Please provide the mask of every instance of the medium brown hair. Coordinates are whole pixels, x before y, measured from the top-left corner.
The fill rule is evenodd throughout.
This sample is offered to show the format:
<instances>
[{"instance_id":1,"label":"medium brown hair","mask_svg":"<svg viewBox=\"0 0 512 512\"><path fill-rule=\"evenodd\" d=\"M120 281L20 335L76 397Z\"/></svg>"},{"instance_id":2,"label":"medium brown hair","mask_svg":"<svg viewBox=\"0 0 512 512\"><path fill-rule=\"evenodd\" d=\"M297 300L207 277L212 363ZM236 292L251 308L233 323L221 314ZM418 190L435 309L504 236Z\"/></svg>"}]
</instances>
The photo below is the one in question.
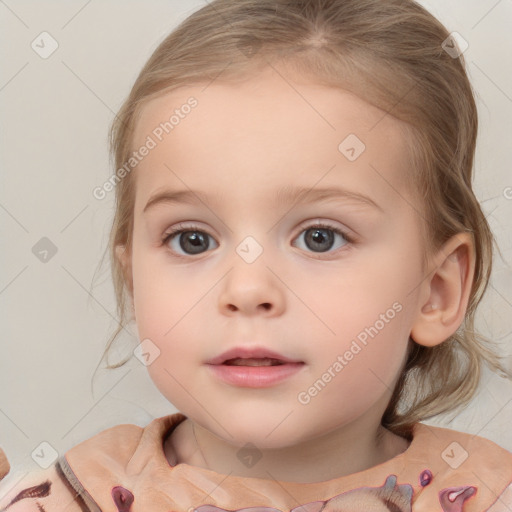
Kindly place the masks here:
<instances>
[{"instance_id":1,"label":"medium brown hair","mask_svg":"<svg viewBox=\"0 0 512 512\"><path fill-rule=\"evenodd\" d=\"M443 49L450 35L444 26L426 10L411 0L215 0L191 15L163 40L141 71L111 128L111 149L116 170L122 168L133 152L132 139L138 116L148 101L182 86L218 80L235 80L256 72L264 66L280 63L310 77L314 82L348 90L392 116L407 123L414 140L412 155L415 163L409 178L422 201L418 211L423 216L429 254L459 232L471 232L474 242L476 262L473 285L464 322L453 336L434 348L423 347L411 340L407 360L381 423L396 434L410 437L413 423L465 405L476 392L483 362L502 374L507 373L489 342L475 332L474 323L475 312L487 285L491 270L493 239L488 223L472 190L472 173L477 131L477 111L471 86L466 74L463 57L453 57ZM124 247L131 253L135 192L132 172L117 183L115 211L109 243L111 265L120 325L108 342L104 356L129 320L127 306L131 289L115 251L116 247ZM123 365L125 361L107 367L113 368Z\"/></svg>"}]
</instances>

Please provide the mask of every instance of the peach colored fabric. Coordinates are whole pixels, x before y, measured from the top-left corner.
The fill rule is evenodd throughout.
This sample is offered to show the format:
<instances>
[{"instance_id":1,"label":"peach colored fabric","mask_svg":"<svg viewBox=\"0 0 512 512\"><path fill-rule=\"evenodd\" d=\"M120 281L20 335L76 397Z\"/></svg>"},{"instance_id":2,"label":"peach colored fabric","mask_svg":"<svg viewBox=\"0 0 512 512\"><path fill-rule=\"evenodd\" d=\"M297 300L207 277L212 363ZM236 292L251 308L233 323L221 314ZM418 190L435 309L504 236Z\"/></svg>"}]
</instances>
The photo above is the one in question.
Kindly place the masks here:
<instances>
[{"instance_id":1,"label":"peach colored fabric","mask_svg":"<svg viewBox=\"0 0 512 512\"><path fill-rule=\"evenodd\" d=\"M512 453L483 438L420 423L415 426L413 442L405 452L382 464L358 473L318 483L297 483L255 478L236 477L185 464L170 466L163 452L163 442L171 430L186 417L180 413L153 420L146 428L130 425L120 425L106 430L72 448L57 462L55 476L66 482L67 508L56 509L49 506L51 494L47 497L23 499L27 505L32 502L34 508L16 509L40 511L35 502L44 506L45 512L57 510L75 511L134 512L144 511L161 512L223 512L255 507L251 512L330 512L385 511L502 512L512 510ZM14 512L19 501L3 510ZM18 494L21 487L10 494L10 500ZM7 504L0 502L0 510Z\"/></svg>"}]
</instances>

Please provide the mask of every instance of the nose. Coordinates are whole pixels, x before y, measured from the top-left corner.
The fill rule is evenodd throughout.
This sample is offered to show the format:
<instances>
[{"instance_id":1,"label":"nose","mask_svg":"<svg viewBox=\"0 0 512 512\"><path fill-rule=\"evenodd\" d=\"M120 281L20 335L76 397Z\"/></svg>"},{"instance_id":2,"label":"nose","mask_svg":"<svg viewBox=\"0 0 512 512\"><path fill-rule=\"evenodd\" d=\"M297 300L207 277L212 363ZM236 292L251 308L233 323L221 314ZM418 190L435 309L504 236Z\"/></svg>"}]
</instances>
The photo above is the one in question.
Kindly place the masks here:
<instances>
[{"instance_id":1,"label":"nose","mask_svg":"<svg viewBox=\"0 0 512 512\"><path fill-rule=\"evenodd\" d=\"M273 317L281 315L285 307L285 286L273 270L272 271L260 257L256 262L248 263L242 260L235 261L234 265L222 281L222 289L219 295L219 308L222 314L229 315L242 314L247 316L262 315Z\"/></svg>"}]
</instances>

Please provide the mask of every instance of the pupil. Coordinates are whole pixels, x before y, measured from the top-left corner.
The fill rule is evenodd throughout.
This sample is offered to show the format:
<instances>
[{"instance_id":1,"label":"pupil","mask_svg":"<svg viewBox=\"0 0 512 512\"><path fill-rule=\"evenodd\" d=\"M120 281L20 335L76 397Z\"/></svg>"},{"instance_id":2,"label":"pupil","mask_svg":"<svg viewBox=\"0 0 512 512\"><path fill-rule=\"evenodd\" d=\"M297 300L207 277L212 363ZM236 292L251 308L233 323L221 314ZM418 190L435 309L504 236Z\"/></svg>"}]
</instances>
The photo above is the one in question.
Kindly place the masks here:
<instances>
[{"instance_id":1,"label":"pupil","mask_svg":"<svg viewBox=\"0 0 512 512\"><path fill-rule=\"evenodd\" d=\"M181 247L184 251L189 253L196 254L202 251L207 249L209 245L208 239L202 234L198 232L192 231L188 231L182 233L180 237L180 243ZM204 243L205 247L200 246Z\"/></svg>"},{"instance_id":2,"label":"pupil","mask_svg":"<svg viewBox=\"0 0 512 512\"><path fill-rule=\"evenodd\" d=\"M315 228L307 231L312 235L306 237L306 242L309 248L318 252L323 252L330 249L333 244L334 237L331 230L323 228ZM328 242L327 246L321 244L326 242ZM307 243L311 240L311 244Z\"/></svg>"}]
</instances>

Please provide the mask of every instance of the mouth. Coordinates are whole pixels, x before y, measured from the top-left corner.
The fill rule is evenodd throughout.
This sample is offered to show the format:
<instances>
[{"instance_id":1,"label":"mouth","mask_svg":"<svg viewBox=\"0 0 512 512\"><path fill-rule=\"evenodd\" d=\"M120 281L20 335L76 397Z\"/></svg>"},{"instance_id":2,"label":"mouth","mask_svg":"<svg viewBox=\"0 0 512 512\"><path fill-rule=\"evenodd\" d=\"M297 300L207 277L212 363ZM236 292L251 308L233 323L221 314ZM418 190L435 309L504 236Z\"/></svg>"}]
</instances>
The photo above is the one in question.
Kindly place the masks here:
<instances>
[{"instance_id":1,"label":"mouth","mask_svg":"<svg viewBox=\"0 0 512 512\"><path fill-rule=\"evenodd\" d=\"M266 349L253 350L236 348L208 361L206 365L214 378L232 386L243 388L268 388L285 382L298 374L305 365L304 361L293 360Z\"/></svg>"},{"instance_id":2,"label":"mouth","mask_svg":"<svg viewBox=\"0 0 512 512\"><path fill-rule=\"evenodd\" d=\"M261 366L276 366L285 364L284 361L272 358L233 358L227 360L222 363L223 365L232 366L254 366L252 367Z\"/></svg>"},{"instance_id":3,"label":"mouth","mask_svg":"<svg viewBox=\"0 0 512 512\"><path fill-rule=\"evenodd\" d=\"M277 366L290 364L305 363L296 359L292 359L262 346L237 346L205 362L209 365L228 366Z\"/></svg>"}]
</instances>

